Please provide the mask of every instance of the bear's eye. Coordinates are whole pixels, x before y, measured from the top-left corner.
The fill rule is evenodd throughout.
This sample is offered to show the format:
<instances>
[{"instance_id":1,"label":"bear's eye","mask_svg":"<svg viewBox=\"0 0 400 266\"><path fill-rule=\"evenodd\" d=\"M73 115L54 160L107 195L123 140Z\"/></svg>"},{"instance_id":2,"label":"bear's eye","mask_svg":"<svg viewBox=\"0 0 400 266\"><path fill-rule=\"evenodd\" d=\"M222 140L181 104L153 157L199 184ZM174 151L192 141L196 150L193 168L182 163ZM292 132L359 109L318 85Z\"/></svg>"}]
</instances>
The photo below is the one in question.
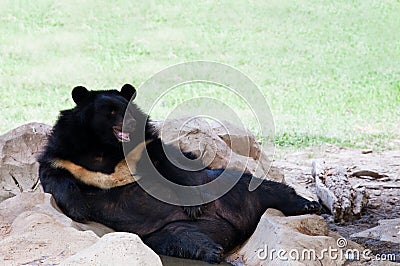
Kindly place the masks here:
<instances>
[{"instance_id":1,"label":"bear's eye","mask_svg":"<svg viewBox=\"0 0 400 266\"><path fill-rule=\"evenodd\" d=\"M110 114L112 115L116 115L116 111L114 110L112 110Z\"/></svg>"}]
</instances>

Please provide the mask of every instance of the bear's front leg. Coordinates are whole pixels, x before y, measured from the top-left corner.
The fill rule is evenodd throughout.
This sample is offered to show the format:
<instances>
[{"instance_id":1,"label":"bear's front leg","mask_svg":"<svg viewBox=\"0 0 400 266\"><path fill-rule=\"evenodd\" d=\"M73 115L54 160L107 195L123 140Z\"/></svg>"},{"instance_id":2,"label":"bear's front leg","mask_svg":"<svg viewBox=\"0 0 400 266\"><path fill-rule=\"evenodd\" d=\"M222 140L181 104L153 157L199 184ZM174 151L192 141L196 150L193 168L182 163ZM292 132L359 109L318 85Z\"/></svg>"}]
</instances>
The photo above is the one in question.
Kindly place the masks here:
<instances>
[{"instance_id":1,"label":"bear's front leg","mask_svg":"<svg viewBox=\"0 0 400 266\"><path fill-rule=\"evenodd\" d=\"M121 186L131 183L135 182L137 177L131 175L127 166L124 160L119 163L116 168L116 172L110 175L106 174L100 172L90 171L85 168L67 160L58 159L54 159L50 165L55 168L59 168L67 170L77 179L88 185L91 185L103 189L109 189L114 187Z\"/></svg>"},{"instance_id":2,"label":"bear's front leg","mask_svg":"<svg viewBox=\"0 0 400 266\"><path fill-rule=\"evenodd\" d=\"M314 201L310 201L297 194L295 190L289 186L284 184L272 181L264 181L257 190L262 193L262 197L267 207L275 208L279 210L287 216L290 216L306 214L319 214L321 211L321 206L318 202Z\"/></svg>"},{"instance_id":3,"label":"bear's front leg","mask_svg":"<svg viewBox=\"0 0 400 266\"><path fill-rule=\"evenodd\" d=\"M80 222L86 222L90 220L89 209L86 203L86 198L84 192L75 184L77 183L72 174L67 171L63 169L57 169L53 167L47 163L42 163L39 167L39 174L41 185L43 186L44 192L52 194L59 208L68 216L74 220Z\"/></svg>"}]
</instances>

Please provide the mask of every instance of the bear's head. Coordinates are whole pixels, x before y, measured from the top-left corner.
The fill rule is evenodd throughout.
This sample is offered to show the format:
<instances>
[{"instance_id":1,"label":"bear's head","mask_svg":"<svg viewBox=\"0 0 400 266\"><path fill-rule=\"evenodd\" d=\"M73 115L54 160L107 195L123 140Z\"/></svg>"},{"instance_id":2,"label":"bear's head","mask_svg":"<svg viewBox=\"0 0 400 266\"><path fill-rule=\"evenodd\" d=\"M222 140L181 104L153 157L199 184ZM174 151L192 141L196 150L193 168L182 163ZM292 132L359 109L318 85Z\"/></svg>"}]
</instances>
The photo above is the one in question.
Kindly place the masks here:
<instances>
[{"instance_id":1,"label":"bear's head","mask_svg":"<svg viewBox=\"0 0 400 266\"><path fill-rule=\"evenodd\" d=\"M138 119L144 121L144 114L130 101L136 97L136 90L131 84L125 84L120 91L114 90L90 91L81 86L75 87L72 92L72 97L77 106L74 109L74 113L82 126L83 134L90 134L90 137L99 141L104 144L113 145L117 145L121 142L130 142L136 129Z\"/></svg>"}]
</instances>

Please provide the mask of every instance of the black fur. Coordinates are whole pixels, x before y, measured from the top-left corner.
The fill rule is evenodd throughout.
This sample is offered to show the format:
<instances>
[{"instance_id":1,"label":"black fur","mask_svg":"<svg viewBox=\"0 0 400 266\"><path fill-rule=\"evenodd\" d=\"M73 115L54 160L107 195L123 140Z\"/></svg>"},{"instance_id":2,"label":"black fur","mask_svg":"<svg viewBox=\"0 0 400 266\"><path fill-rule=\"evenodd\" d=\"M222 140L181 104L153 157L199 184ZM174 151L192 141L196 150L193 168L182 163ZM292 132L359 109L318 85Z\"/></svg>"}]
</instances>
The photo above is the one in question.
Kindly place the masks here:
<instances>
[{"instance_id":1,"label":"black fur","mask_svg":"<svg viewBox=\"0 0 400 266\"><path fill-rule=\"evenodd\" d=\"M220 263L225 254L248 239L254 231L261 216L267 208L275 208L282 211L285 215L294 215L318 212L320 207L318 203L309 201L296 194L292 188L278 182L264 181L254 192L249 192L248 186L252 176L244 173L237 184L226 194L213 202L198 207L184 207L168 204L158 200L148 194L136 183L105 190L86 185L76 179L66 170L52 168L50 163L55 158L69 160L90 170L111 173L118 162L124 158L122 145L113 133L113 127L122 127L123 117L131 97L136 95L136 91L132 86L127 84L120 91L88 91L82 87L74 88L72 95L77 107L62 112L49 138L47 146L39 159L40 164L39 175L44 191L52 194L60 208L70 217L78 221L95 221L107 225L115 230L131 232L139 235L147 245L160 254L200 260L212 263ZM132 103L128 116L126 128L131 129L129 146L133 148L144 138L152 141L147 146L149 158L159 172L168 180L183 185L197 185L206 183L216 178L223 171L206 169L193 172L185 171L175 166L167 159L162 147L162 143L157 134L148 124L147 116ZM144 160L138 163L137 174L144 179L152 174ZM233 171L226 171L232 178L241 173ZM154 189L165 189L154 184ZM188 159L193 156L187 153Z\"/></svg>"}]
</instances>

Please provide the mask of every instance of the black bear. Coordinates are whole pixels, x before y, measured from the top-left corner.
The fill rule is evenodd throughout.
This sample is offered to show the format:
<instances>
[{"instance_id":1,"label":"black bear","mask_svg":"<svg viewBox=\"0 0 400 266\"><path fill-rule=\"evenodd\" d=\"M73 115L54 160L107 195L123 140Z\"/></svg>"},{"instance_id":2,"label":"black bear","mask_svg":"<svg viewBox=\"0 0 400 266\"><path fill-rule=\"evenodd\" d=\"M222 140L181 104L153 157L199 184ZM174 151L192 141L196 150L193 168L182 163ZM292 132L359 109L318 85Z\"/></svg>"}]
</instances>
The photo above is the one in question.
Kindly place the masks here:
<instances>
[{"instance_id":1,"label":"black bear","mask_svg":"<svg viewBox=\"0 0 400 266\"><path fill-rule=\"evenodd\" d=\"M211 263L218 263L222 261L225 253L229 252L249 238L254 231L262 215L268 207L280 210L286 215L295 215L318 212L321 206L317 203L309 201L300 196L289 186L280 183L264 180L253 192L248 189L252 175L224 169L211 170L206 168L194 171L185 170L170 161L165 152L165 147L172 150L176 149L163 143L156 132L149 124L149 118L131 101L137 94L133 86L126 84L120 90L90 91L80 86L73 89L72 97L76 105L73 109L62 111L49 137L48 142L39 159L40 166L39 171L40 180L45 192L51 193L64 214L79 222L92 221L102 223L117 231L131 232L139 235L146 244L159 254L201 260ZM222 197L200 206L179 206L159 200L147 193L137 181L151 179L154 173L149 167L149 162L166 180L185 186L201 185L214 180L223 172L230 178L237 178L235 185ZM127 146L129 155L134 162L134 174L126 173L123 144ZM166 189L153 181L155 190ZM195 159L191 154L185 154L186 158Z\"/></svg>"}]
</instances>

